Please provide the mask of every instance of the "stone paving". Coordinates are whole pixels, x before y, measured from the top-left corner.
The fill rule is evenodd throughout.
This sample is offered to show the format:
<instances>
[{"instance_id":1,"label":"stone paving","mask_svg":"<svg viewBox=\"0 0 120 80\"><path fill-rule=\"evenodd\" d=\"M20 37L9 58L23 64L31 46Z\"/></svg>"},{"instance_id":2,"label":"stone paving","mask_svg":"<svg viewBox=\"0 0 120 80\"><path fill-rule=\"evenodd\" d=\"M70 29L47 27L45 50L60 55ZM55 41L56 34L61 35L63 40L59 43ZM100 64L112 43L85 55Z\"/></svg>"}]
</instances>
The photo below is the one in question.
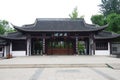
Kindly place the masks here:
<instances>
[{"instance_id":1,"label":"stone paving","mask_svg":"<svg viewBox=\"0 0 120 80\"><path fill-rule=\"evenodd\" d=\"M110 64L109 62L108 66L114 69L119 70L120 70L120 63L114 63Z\"/></svg>"},{"instance_id":2,"label":"stone paving","mask_svg":"<svg viewBox=\"0 0 120 80\"><path fill-rule=\"evenodd\" d=\"M19 69L21 68L9 69L0 69L0 80L120 80L120 70L116 70L109 68L84 68L80 67L82 68L25 68Z\"/></svg>"},{"instance_id":3,"label":"stone paving","mask_svg":"<svg viewBox=\"0 0 120 80\"><path fill-rule=\"evenodd\" d=\"M5 65L9 67L5 68L0 68L0 80L120 80L120 69L114 69L110 67L101 67L100 64L107 64L111 65L116 64L116 67L120 67L119 63L120 65L120 58L116 58L112 56L31 56L27 57L17 57L10 59L1 59L0 62L0 66L1 66ZM17 67L12 68L8 66L11 65L15 66L22 65L44 65L42 64L47 65L60 65L58 64L65 65L87 65L86 67L82 66L74 67L73 66L69 67L55 67L49 68L45 67L41 68L37 67L27 68L21 67L17 68ZM93 64L95 64L99 66L99 67L94 66ZM87 66L89 65L93 65L93 67Z\"/></svg>"},{"instance_id":4,"label":"stone paving","mask_svg":"<svg viewBox=\"0 0 120 80\"><path fill-rule=\"evenodd\" d=\"M17 57L9 59L6 59L0 60L0 65L7 64L99 64L114 63L120 63L120 58L116 58L112 56L28 56L26 57Z\"/></svg>"}]
</instances>

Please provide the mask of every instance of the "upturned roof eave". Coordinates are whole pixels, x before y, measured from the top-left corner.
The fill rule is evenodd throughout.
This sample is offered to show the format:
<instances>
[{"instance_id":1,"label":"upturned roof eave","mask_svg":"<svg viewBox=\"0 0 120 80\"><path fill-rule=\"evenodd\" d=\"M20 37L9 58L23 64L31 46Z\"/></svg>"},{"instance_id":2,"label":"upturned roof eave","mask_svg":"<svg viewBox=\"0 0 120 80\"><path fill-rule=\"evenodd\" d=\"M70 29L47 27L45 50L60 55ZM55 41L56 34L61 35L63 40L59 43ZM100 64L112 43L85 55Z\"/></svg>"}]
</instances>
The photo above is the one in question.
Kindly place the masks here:
<instances>
[{"instance_id":1,"label":"upturned roof eave","mask_svg":"<svg viewBox=\"0 0 120 80\"><path fill-rule=\"evenodd\" d=\"M109 39L114 39L120 37L120 35L116 35L116 36L111 37L113 36L109 37L95 37L95 39L102 39L100 40Z\"/></svg>"},{"instance_id":2,"label":"upturned roof eave","mask_svg":"<svg viewBox=\"0 0 120 80\"><path fill-rule=\"evenodd\" d=\"M27 40L24 38L15 38L3 37L0 36L1 39L6 40Z\"/></svg>"},{"instance_id":3,"label":"upturned roof eave","mask_svg":"<svg viewBox=\"0 0 120 80\"><path fill-rule=\"evenodd\" d=\"M104 30L107 26L100 27L92 30L93 29L89 30L27 30L20 27L14 26L15 29L21 32L94 32Z\"/></svg>"},{"instance_id":4,"label":"upturned roof eave","mask_svg":"<svg viewBox=\"0 0 120 80\"><path fill-rule=\"evenodd\" d=\"M0 35L0 38L4 40L25 40L27 38L14 38L6 36L4 36Z\"/></svg>"}]
</instances>

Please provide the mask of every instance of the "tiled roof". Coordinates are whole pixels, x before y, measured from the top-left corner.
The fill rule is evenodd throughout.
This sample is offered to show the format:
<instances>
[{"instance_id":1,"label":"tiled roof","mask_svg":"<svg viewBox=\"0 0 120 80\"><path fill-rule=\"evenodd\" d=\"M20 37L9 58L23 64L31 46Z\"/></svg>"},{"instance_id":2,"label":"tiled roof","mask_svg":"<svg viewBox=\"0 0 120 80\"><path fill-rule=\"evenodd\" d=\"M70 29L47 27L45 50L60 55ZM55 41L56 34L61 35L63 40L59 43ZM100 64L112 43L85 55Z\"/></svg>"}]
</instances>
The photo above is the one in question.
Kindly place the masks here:
<instances>
[{"instance_id":1,"label":"tiled roof","mask_svg":"<svg viewBox=\"0 0 120 80\"><path fill-rule=\"evenodd\" d=\"M111 39L115 38L120 37L120 34L118 34L106 31L103 31L99 32L99 33L95 35L95 39ZM23 34L19 32L14 32L10 33L7 35L0 36L1 38L6 39L19 40L25 40L26 39L26 35Z\"/></svg>"},{"instance_id":2,"label":"tiled roof","mask_svg":"<svg viewBox=\"0 0 120 80\"><path fill-rule=\"evenodd\" d=\"M18 40L22 40L26 39L26 35L21 32L44 32L42 31L47 32L47 31L52 32L65 32L63 31L68 32L85 32L100 31L96 36L95 34L95 39L110 39L115 38L120 36L119 34L113 33L106 31L101 31L105 28L106 28L107 25L102 27L96 26L98 25L89 24L85 23L84 19L79 19L81 18L73 20L69 18L40 18L35 20L37 21L33 24L25 25L21 27L14 26L16 30L17 29L19 31L11 33L10 33L6 35L0 36L1 38L8 39Z\"/></svg>"},{"instance_id":3,"label":"tiled roof","mask_svg":"<svg viewBox=\"0 0 120 80\"><path fill-rule=\"evenodd\" d=\"M8 43L4 40L0 39L0 46L3 46L7 44Z\"/></svg>"},{"instance_id":4,"label":"tiled roof","mask_svg":"<svg viewBox=\"0 0 120 80\"><path fill-rule=\"evenodd\" d=\"M115 33L106 31L103 31L99 32L96 36L95 34L95 39L111 39L115 38L120 37L120 34Z\"/></svg>"},{"instance_id":5,"label":"tiled roof","mask_svg":"<svg viewBox=\"0 0 120 80\"><path fill-rule=\"evenodd\" d=\"M18 31L31 32L49 32L47 31L52 32L86 32L95 31L104 30L102 29L106 28L106 26L100 27L99 27L95 25L86 24L84 20L84 19L79 18L74 20L73 20L69 18L40 18L36 19L35 23L30 25L25 25L21 27L14 26L14 28L18 30Z\"/></svg>"},{"instance_id":6,"label":"tiled roof","mask_svg":"<svg viewBox=\"0 0 120 80\"><path fill-rule=\"evenodd\" d=\"M26 36L19 32L11 32L13 33L9 33L6 35L1 35L0 38L7 39L12 39L15 40L13 39L18 40L22 40L26 39Z\"/></svg>"}]
</instances>

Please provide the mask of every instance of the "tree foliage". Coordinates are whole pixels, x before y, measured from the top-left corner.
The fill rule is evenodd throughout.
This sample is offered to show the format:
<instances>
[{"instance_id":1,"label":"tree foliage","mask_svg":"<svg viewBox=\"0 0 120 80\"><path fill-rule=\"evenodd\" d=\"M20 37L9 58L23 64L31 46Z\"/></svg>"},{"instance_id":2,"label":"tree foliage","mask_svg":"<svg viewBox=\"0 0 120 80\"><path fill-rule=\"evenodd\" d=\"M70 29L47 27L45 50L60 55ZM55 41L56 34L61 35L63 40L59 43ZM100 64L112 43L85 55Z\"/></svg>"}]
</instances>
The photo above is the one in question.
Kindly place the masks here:
<instances>
[{"instance_id":1,"label":"tree foliage","mask_svg":"<svg viewBox=\"0 0 120 80\"><path fill-rule=\"evenodd\" d=\"M102 26L102 25L109 24L106 30L113 32L120 33L120 0L101 0L102 2L102 4L98 5L101 7L100 10L102 13L102 15L93 15L91 18L92 23L95 24Z\"/></svg>"},{"instance_id":2,"label":"tree foliage","mask_svg":"<svg viewBox=\"0 0 120 80\"><path fill-rule=\"evenodd\" d=\"M104 15L105 16L110 15L108 14L115 13L120 14L120 0L101 0L102 4L98 5L101 7L100 10Z\"/></svg>"},{"instance_id":3,"label":"tree foliage","mask_svg":"<svg viewBox=\"0 0 120 80\"><path fill-rule=\"evenodd\" d=\"M6 23L8 22L4 20L0 20L0 34L4 34L6 30L5 28L8 23Z\"/></svg>"},{"instance_id":4,"label":"tree foliage","mask_svg":"<svg viewBox=\"0 0 120 80\"><path fill-rule=\"evenodd\" d=\"M83 15L79 17L78 14L78 10L76 6L70 15L69 13L69 17L72 19L83 18L84 20L84 15Z\"/></svg>"},{"instance_id":5,"label":"tree foliage","mask_svg":"<svg viewBox=\"0 0 120 80\"><path fill-rule=\"evenodd\" d=\"M71 19L75 19L79 18L78 15L78 11L76 6L71 14L69 14L69 16ZM84 45L80 42L78 42L78 54L82 54L83 53L85 48L84 49ZM84 15L83 15L81 16L80 17L80 18L84 18Z\"/></svg>"},{"instance_id":6,"label":"tree foliage","mask_svg":"<svg viewBox=\"0 0 120 80\"><path fill-rule=\"evenodd\" d=\"M115 33L120 33L120 14L113 13L109 15L108 15L106 19L108 24L109 24L109 25L107 29L108 31L117 32Z\"/></svg>"},{"instance_id":7,"label":"tree foliage","mask_svg":"<svg viewBox=\"0 0 120 80\"><path fill-rule=\"evenodd\" d=\"M77 7L75 7L71 15L70 13L69 16L71 19L75 19L78 18L78 14Z\"/></svg>"},{"instance_id":8,"label":"tree foliage","mask_svg":"<svg viewBox=\"0 0 120 80\"><path fill-rule=\"evenodd\" d=\"M102 26L106 24L107 24L105 17L102 15L93 15L91 18L92 23L95 24Z\"/></svg>"},{"instance_id":9,"label":"tree foliage","mask_svg":"<svg viewBox=\"0 0 120 80\"><path fill-rule=\"evenodd\" d=\"M0 34L4 34L6 32L13 32L15 30L11 28L8 21L4 20L0 20Z\"/></svg>"},{"instance_id":10,"label":"tree foliage","mask_svg":"<svg viewBox=\"0 0 120 80\"><path fill-rule=\"evenodd\" d=\"M91 20L93 24L98 24L96 25L102 26L106 24L109 24L106 30L109 31L113 32L120 33L120 14L112 13L106 16L106 17L102 15L95 15L91 17Z\"/></svg>"}]
</instances>

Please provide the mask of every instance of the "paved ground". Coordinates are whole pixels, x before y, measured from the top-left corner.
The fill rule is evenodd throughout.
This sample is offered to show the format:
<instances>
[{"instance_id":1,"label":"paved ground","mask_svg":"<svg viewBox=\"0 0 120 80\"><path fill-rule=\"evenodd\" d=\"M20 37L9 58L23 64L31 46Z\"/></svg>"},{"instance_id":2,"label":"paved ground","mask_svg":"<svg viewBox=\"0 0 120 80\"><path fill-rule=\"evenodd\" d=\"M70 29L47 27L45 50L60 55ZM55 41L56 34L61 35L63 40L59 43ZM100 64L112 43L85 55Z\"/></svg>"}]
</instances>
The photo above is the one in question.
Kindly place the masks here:
<instances>
[{"instance_id":1,"label":"paved ground","mask_svg":"<svg viewBox=\"0 0 120 80\"><path fill-rule=\"evenodd\" d=\"M9 66L10 65L14 65L14 66L18 65L22 65L26 64L31 65L38 65L36 64L43 65L50 65L55 64L52 66L61 64L64 65L77 65L75 64L84 65L88 65L85 67L84 66L72 67L72 66L68 68L69 67L65 67L59 68L61 67L43 68L23 68L25 67L13 68L8 67L6 68L0 68L0 80L120 80L120 62L120 58L116 58L111 56L33 56L29 57L18 57L10 59L0 59L0 66L5 65ZM116 64L116 65L118 69L112 69L111 67L107 67L103 66L101 67L102 64L109 64L111 65ZM99 67L94 66L92 67L87 66L89 65L93 65L93 64L97 64Z\"/></svg>"},{"instance_id":2,"label":"paved ground","mask_svg":"<svg viewBox=\"0 0 120 80\"><path fill-rule=\"evenodd\" d=\"M0 69L0 80L120 80L120 70L114 70L110 68L25 68L19 69L21 68L17 68L13 69Z\"/></svg>"},{"instance_id":3,"label":"paved ground","mask_svg":"<svg viewBox=\"0 0 120 80\"><path fill-rule=\"evenodd\" d=\"M120 58L116 58L112 56L29 56L27 57L17 57L9 59L4 59L0 60L0 65L3 64L99 64L114 63L120 63Z\"/></svg>"}]
</instances>

